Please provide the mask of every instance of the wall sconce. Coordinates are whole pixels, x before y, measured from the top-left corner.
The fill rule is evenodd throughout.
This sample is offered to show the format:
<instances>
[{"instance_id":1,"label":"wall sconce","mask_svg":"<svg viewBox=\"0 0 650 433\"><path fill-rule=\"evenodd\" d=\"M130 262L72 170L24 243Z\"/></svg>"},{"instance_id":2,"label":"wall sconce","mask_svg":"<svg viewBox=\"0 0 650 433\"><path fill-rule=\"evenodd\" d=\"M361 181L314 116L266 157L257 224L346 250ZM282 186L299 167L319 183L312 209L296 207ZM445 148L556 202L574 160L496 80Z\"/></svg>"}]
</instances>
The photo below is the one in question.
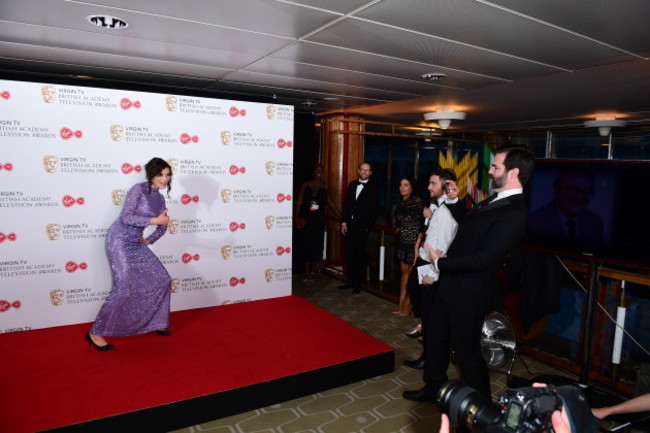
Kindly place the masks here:
<instances>
[{"instance_id":1,"label":"wall sconce","mask_svg":"<svg viewBox=\"0 0 650 433\"><path fill-rule=\"evenodd\" d=\"M452 120L461 120L465 119L467 113L463 112L454 111L453 107L441 107L435 112L428 112L423 115L425 121L437 121L440 128L443 129L448 129L450 125Z\"/></svg>"},{"instance_id":2,"label":"wall sconce","mask_svg":"<svg viewBox=\"0 0 650 433\"><path fill-rule=\"evenodd\" d=\"M614 115L597 115L595 120L585 121L584 126L588 128L590 127L594 127L598 128L599 135L605 137L609 135L612 127L624 127L627 122L623 120L616 120Z\"/></svg>"}]
</instances>

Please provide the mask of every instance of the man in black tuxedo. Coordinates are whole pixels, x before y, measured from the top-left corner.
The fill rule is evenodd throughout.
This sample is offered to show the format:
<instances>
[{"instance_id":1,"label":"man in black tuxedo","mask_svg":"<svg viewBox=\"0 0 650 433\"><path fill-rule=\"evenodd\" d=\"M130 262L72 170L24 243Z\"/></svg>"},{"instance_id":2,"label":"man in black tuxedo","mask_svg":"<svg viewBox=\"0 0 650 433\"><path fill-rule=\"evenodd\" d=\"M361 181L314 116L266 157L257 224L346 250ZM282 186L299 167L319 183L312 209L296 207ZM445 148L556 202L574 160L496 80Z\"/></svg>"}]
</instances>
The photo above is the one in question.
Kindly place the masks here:
<instances>
[{"instance_id":1,"label":"man in black tuxedo","mask_svg":"<svg viewBox=\"0 0 650 433\"><path fill-rule=\"evenodd\" d=\"M447 373L452 349L464 382L487 398L491 400L489 372L482 355L480 343L483 322L487 314L491 312L495 295L499 282L497 274L506 256L525 235L527 213L523 189L534 169L534 159L530 152L520 147L502 147L495 150L495 155L489 171L494 195L480 203L467 213L460 223L455 237L445 257L441 251L430 249L430 258L441 274L429 314L429 322L424 339L425 349L424 388L412 391L404 391L403 398L415 401L433 401L440 387L447 381Z\"/></svg>"},{"instance_id":2,"label":"man in black tuxedo","mask_svg":"<svg viewBox=\"0 0 650 433\"><path fill-rule=\"evenodd\" d=\"M341 232L344 237L348 281L339 288L344 289L352 288L354 294L360 293L360 289L363 282L367 259L367 243L370 230L376 219L378 212L378 206L379 194L378 189L370 180L372 169L370 163L362 162L358 168L358 180L353 181L349 184L342 211Z\"/></svg>"}]
</instances>

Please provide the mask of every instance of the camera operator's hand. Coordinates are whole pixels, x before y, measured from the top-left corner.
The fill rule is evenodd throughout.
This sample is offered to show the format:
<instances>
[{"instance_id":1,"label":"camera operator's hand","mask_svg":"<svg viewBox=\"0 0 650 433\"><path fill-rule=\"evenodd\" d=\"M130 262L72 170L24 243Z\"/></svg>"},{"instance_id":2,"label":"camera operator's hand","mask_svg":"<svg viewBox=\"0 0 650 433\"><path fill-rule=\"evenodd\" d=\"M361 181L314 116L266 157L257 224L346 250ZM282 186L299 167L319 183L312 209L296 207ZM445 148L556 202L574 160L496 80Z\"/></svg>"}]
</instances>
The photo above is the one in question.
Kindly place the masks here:
<instances>
[{"instance_id":1,"label":"camera operator's hand","mask_svg":"<svg viewBox=\"0 0 650 433\"><path fill-rule=\"evenodd\" d=\"M441 422L440 426L439 433L450 433L450 423L449 419L447 415L443 413L442 415L441 413Z\"/></svg>"},{"instance_id":2,"label":"camera operator's hand","mask_svg":"<svg viewBox=\"0 0 650 433\"><path fill-rule=\"evenodd\" d=\"M568 421L568 416L563 406L562 412L556 410L552 413L552 417L551 419L553 427L555 433L572 433L569 420Z\"/></svg>"},{"instance_id":3,"label":"camera operator's hand","mask_svg":"<svg viewBox=\"0 0 650 433\"><path fill-rule=\"evenodd\" d=\"M552 414L551 420L555 433L572 433L570 423L568 416L564 407L563 406L561 412L556 410ZM548 385L544 383L537 383L537 382L532 385L534 387L545 387Z\"/></svg>"}]
</instances>

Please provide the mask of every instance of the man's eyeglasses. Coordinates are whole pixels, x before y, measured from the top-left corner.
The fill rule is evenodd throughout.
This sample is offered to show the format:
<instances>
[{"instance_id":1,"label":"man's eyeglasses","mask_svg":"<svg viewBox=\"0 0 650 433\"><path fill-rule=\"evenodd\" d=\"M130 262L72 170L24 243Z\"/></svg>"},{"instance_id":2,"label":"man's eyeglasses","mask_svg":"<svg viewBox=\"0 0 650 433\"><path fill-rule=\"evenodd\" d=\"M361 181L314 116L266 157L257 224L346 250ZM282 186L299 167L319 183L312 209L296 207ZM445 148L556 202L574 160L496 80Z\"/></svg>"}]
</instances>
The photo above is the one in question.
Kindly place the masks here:
<instances>
[{"instance_id":1,"label":"man's eyeglasses","mask_svg":"<svg viewBox=\"0 0 650 433\"><path fill-rule=\"evenodd\" d=\"M359 172L370 172L373 170L369 169L358 169Z\"/></svg>"}]
</instances>

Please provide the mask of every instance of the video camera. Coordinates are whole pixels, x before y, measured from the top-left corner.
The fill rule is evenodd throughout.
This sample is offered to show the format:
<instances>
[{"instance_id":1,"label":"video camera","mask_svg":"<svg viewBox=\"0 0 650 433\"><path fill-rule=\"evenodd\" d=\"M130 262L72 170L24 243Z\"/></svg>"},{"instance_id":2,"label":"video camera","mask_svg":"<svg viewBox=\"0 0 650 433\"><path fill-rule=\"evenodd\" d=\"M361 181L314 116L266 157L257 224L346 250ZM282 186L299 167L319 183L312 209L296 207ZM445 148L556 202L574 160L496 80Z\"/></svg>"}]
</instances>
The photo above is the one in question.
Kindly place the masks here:
<instances>
[{"instance_id":1,"label":"video camera","mask_svg":"<svg viewBox=\"0 0 650 433\"><path fill-rule=\"evenodd\" d=\"M579 388L571 385L538 387L527 387L502 391L497 404L492 403L472 388L457 380L450 380L440 388L437 398L441 410L449 416L451 420L465 426L470 431L490 433L538 433L553 432L551 420L552 413L565 407L574 433L596 433L598 428L597 419L593 416L584 396Z\"/></svg>"}]
</instances>

